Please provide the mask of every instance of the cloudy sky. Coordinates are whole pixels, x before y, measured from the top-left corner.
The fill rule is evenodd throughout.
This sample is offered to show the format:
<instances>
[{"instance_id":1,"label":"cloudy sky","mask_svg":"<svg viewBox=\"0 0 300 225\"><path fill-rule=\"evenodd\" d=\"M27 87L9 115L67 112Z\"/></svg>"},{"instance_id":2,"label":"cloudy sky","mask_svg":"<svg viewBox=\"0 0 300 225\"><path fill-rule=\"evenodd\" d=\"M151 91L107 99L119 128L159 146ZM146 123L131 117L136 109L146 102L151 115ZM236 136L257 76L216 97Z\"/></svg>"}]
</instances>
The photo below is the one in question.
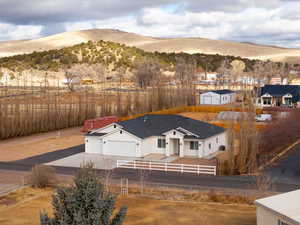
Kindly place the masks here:
<instances>
[{"instance_id":1,"label":"cloudy sky","mask_svg":"<svg viewBox=\"0 0 300 225\"><path fill-rule=\"evenodd\" d=\"M160 37L201 37L214 39L233 40L243 42L250 42L288 47L300 47L300 0L0 0L0 40L30 39L66 31L96 28L113 28L145 35Z\"/></svg>"}]
</instances>

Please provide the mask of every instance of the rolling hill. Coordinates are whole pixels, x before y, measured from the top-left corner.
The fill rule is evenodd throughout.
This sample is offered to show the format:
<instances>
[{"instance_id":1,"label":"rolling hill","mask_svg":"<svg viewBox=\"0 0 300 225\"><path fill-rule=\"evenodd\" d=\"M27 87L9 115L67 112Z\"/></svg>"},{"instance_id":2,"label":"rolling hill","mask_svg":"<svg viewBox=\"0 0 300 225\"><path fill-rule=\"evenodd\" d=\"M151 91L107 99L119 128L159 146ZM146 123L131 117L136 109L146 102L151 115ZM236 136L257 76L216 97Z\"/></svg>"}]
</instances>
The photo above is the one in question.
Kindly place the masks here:
<instances>
[{"instance_id":1,"label":"rolling hill","mask_svg":"<svg viewBox=\"0 0 300 225\"><path fill-rule=\"evenodd\" d=\"M16 41L0 42L0 57L29 53L36 51L42 51L61 48L68 47L84 42L93 41L98 41L102 40L124 44L128 46L133 46L149 52L155 52L155 51L168 53L173 52L198 53L228 55L244 57L244 58L279 61L285 61L293 63L300 63L300 49L296 49L282 48L274 46L268 46L249 43L242 43L230 41L215 40L200 38L159 38L149 37L117 30L107 29L93 29L89 30L67 32L54 35L33 40L26 40Z\"/></svg>"}]
</instances>

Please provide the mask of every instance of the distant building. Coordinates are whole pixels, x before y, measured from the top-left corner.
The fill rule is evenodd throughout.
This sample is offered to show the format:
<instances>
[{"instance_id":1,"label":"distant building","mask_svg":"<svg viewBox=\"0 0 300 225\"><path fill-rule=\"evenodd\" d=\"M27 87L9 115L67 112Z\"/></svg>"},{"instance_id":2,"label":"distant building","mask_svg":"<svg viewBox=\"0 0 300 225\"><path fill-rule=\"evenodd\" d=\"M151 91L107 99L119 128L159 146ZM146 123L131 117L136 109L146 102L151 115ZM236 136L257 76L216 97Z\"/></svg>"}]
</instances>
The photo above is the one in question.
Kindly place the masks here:
<instances>
[{"instance_id":1,"label":"distant building","mask_svg":"<svg viewBox=\"0 0 300 225\"><path fill-rule=\"evenodd\" d=\"M282 81L281 77L272 77L270 81L270 84L273 85L281 85L282 83Z\"/></svg>"},{"instance_id":2,"label":"distant building","mask_svg":"<svg viewBox=\"0 0 300 225\"><path fill-rule=\"evenodd\" d=\"M273 196L256 200L255 202L257 207L257 225L300 225L300 210L299 206L300 198L300 190L295 190L297 191L293 191Z\"/></svg>"},{"instance_id":3,"label":"distant building","mask_svg":"<svg viewBox=\"0 0 300 225\"><path fill-rule=\"evenodd\" d=\"M213 91L205 92L200 94L200 104L213 105L219 105L228 104L236 101L236 93L230 90L215 90Z\"/></svg>"},{"instance_id":4,"label":"distant building","mask_svg":"<svg viewBox=\"0 0 300 225\"><path fill-rule=\"evenodd\" d=\"M292 107L297 106L300 101L300 86L296 85L265 85L263 88L262 86L259 96L256 103L262 107L267 107L274 106L272 107L279 106L283 106Z\"/></svg>"}]
</instances>

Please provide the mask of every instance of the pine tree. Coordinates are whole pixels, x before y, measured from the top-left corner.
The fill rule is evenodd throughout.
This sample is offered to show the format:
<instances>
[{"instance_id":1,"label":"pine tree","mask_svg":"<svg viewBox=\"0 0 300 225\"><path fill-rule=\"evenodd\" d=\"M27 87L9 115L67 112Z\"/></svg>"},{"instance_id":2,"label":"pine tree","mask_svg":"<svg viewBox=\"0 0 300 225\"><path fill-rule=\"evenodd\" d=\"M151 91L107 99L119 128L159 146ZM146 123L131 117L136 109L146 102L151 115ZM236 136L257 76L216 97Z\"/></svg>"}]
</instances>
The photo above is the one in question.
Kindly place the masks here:
<instances>
[{"instance_id":1,"label":"pine tree","mask_svg":"<svg viewBox=\"0 0 300 225\"><path fill-rule=\"evenodd\" d=\"M53 195L52 203L54 211L52 219L45 213L41 213L40 218L40 224L43 225L122 225L126 214L127 208L123 206L114 217L112 217L115 207L116 198L112 194L104 192L104 187L97 175L91 166L87 166L80 169L75 176L74 183L71 187L59 187Z\"/></svg>"}]
</instances>

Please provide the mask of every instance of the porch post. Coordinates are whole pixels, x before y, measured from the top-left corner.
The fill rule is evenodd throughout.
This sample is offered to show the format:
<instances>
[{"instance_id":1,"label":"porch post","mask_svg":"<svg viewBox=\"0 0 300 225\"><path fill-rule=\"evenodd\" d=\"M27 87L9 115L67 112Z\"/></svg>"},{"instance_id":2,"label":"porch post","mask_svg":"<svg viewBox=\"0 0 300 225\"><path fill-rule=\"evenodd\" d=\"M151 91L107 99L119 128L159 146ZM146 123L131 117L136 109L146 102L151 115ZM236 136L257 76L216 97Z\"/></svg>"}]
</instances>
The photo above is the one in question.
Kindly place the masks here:
<instances>
[{"instance_id":1,"label":"porch post","mask_svg":"<svg viewBox=\"0 0 300 225\"><path fill-rule=\"evenodd\" d=\"M179 157L184 157L184 142L183 138L180 138L179 141Z\"/></svg>"},{"instance_id":2,"label":"porch post","mask_svg":"<svg viewBox=\"0 0 300 225\"><path fill-rule=\"evenodd\" d=\"M199 141L198 142L198 147L199 145L198 154L198 158L202 158L203 156L204 142L203 143Z\"/></svg>"},{"instance_id":3,"label":"porch post","mask_svg":"<svg viewBox=\"0 0 300 225\"><path fill-rule=\"evenodd\" d=\"M167 135L166 137L166 150L165 154L166 156L170 156L170 146L171 142L170 144L170 139Z\"/></svg>"}]
</instances>

